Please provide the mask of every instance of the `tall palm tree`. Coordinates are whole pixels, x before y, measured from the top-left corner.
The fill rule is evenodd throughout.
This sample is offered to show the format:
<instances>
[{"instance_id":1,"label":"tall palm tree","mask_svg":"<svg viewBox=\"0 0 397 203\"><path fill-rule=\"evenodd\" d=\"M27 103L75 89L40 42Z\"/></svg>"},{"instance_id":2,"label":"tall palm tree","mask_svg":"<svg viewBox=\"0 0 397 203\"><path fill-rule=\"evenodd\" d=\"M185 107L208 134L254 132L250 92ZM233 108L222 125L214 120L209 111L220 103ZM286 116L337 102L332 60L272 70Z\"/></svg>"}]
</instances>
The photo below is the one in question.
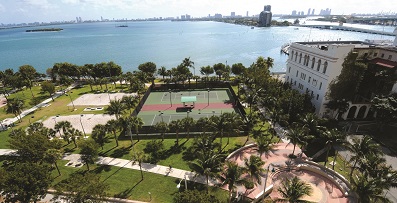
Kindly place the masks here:
<instances>
[{"instance_id":1,"label":"tall palm tree","mask_svg":"<svg viewBox=\"0 0 397 203\"><path fill-rule=\"evenodd\" d=\"M134 116L133 118L132 116L130 121L133 128L134 127L138 142L139 140L140 142L139 133L139 129L142 128L142 127L144 124L143 120L139 117Z\"/></svg>"},{"instance_id":2,"label":"tall palm tree","mask_svg":"<svg viewBox=\"0 0 397 203\"><path fill-rule=\"evenodd\" d=\"M353 143L348 144L347 147L349 151L353 153L353 154L350 159L350 161L353 161L353 165L350 172L350 179L352 179L353 172L356 167L357 163L360 163L364 158L370 154L377 155L381 155L383 154L378 144L374 142L370 136L366 135L361 139L355 138L353 139Z\"/></svg>"},{"instance_id":3,"label":"tall palm tree","mask_svg":"<svg viewBox=\"0 0 397 203\"><path fill-rule=\"evenodd\" d=\"M179 120L172 120L169 124L169 126L170 130L176 133L176 144L179 145L179 133L182 128L183 125L182 120L178 119Z\"/></svg>"},{"instance_id":4,"label":"tall palm tree","mask_svg":"<svg viewBox=\"0 0 397 203\"><path fill-rule=\"evenodd\" d=\"M195 124L195 122L193 118L191 117L186 117L182 119L182 122L184 130L187 132L187 138L189 141L190 137L190 130Z\"/></svg>"},{"instance_id":5,"label":"tall palm tree","mask_svg":"<svg viewBox=\"0 0 397 203\"><path fill-rule=\"evenodd\" d=\"M163 77L163 81L165 78L165 76L169 75L167 74L167 70L166 67L162 66L158 69L157 74Z\"/></svg>"},{"instance_id":6,"label":"tall palm tree","mask_svg":"<svg viewBox=\"0 0 397 203\"><path fill-rule=\"evenodd\" d=\"M386 188L381 179L376 179L365 177L367 176L360 175L357 180L354 179L351 181L352 185L352 190L357 194L359 203L363 203L382 202L393 202L388 199L387 199L383 193L384 190L390 188Z\"/></svg>"},{"instance_id":7,"label":"tall palm tree","mask_svg":"<svg viewBox=\"0 0 397 203\"><path fill-rule=\"evenodd\" d=\"M112 120L107 121L106 125L105 123L106 129L107 131L112 133L114 136L114 138L116 142L116 147L120 146L119 145L118 141L117 132L120 128L120 122L116 121L118 120L110 119Z\"/></svg>"},{"instance_id":8,"label":"tall palm tree","mask_svg":"<svg viewBox=\"0 0 397 203\"><path fill-rule=\"evenodd\" d=\"M125 108L130 110L130 114L132 113L132 109L135 108L139 101L139 97L134 95L130 95L128 96L123 96L121 100L121 104L122 102L125 106Z\"/></svg>"},{"instance_id":9,"label":"tall palm tree","mask_svg":"<svg viewBox=\"0 0 397 203\"><path fill-rule=\"evenodd\" d=\"M214 128L215 125L211 119L211 118L206 117L202 117L200 118L196 121L196 125L198 129L202 129L200 130L204 133L212 131L212 132L216 130L216 128Z\"/></svg>"},{"instance_id":10,"label":"tall palm tree","mask_svg":"<svg viewBox=\"0 0 397 203\"><path fill-rule=\"evenodd\" d=\"M306 127L300 126L294 123L287 133L286 136L294 146L292 154L294 156L295 149L297 144L305 145L307 144L307 140L312 138L314 136L308 135L308 130Z\"/></svg>"},{"instance_id":11,"label":"tall palm tree","mask_svg":"<svg viewBox=\"0 0 397 203\"><path fill-rule=\"evenodd\" d=\"M157 123L156 123L154 127L156 130L160 131L162 139L163 142L164 140L165 133L169 130L169 128L168 124L162 121Z\"/></svg>"},{"instance_id":12,"label":"tall palm tree","mask_svg":"<svg viewBox=\"0 0 397 203\"><path fill-rule=\"evenodd\" d=\"M70 138L73 142L75 146L76 149L77 147L76 139L79 137L82 137L83 133L81 131L74 128L70 128L68 131L68 133L70 137Z\"/></svg>"},{"instance_id":13,"label":"tall palm tree","mask_svg":"<svg viewBox=\"0 0 397 203\"><path fill-rule=\"evenodd\" d=\"M300 199L306 195L309 196L311 195L313 190L310 185L309 185L301 180L297 177L296 176L291 180L286 178L280 187L279 189L278 187L278 192L281 194L282 198L277 199L276 202L280 202L299 203L306 203L311 201L302 200Z\"/></svg>"},{"instance_id":14,"label":"tall palm tree","mask_svg":"<svg viewBox=\"0 0 397 203\"><path fill-rule=\"evenodd\" d=\"M185 67L192 68L193 68L194 72L194 76L195 75L195 71L194 62L190 60L190 57L186 58L185 58L182 63Z\"/></svg>"},{"instance_id":15,"label":"tall palm tree","mask_svg":"<svg viewBox=\"0 0 397 203\"><path fill-rule=\"evenodd\" d=\"M239 166L235 163L233 162L227 161L222 172L221 173L218 177L220 179L221 183L222 186L227 185L228 185L229 195L228 201L229 203L231 202L232 194L237 185L241 185L245 183L247 181L242 177L243 173L243 168Z\"/></svg>"},{"instance_id":16,"label":"tall palm tree","mask_svg":"<svg viewBox=\"0 0 397 203\"><path fill-rule=\"evenodd\" d=\"M249 174L249 175L254 183L256 182L259 184L261 184L261 173L265 172L265 168L264 170L263 167L265 163L260 157L253 155L252 155L248 158L250 159L246 158L244 160L244 171Z\"/></svg>"},{"instance_id":17,"label":"tall palm tree","mask_svg":"<svg viewBox=\"0 0 397 203\"><path fill-rule=\"evenodd\" d=\"M101 147L103 151L103 148L108 139L107 140L106 131L107 133L106 126L104 125L98 124L94 126L92 133L92 137L96 143Z\"/></svg>"},{"instance_id":18,"label":"tall palm tree","mask_svg":"<svg viewBox=\"0 0 397 203\"><path fill-rule=\"evenodd\" d=\"M57 164L57 161L61 159L63 154L61 150L52 148L53 149L48 149L46 152L45 156L45 160L50 163L55 165L55 166L57 170L59 175L61 175L61 173Z\"/></svg>"},{"instance_id":19,"label":"tall palm tree","mask_svg":"<svg viewBox=\"0 0 397 203\"><path fill-rule=\"evenodd\" d=\"M224 158L224 155L217 153L213 151L203 151L198 153L197 159L195 161L189 162L189 166L197 175L201 175L206 177L207 189L207 194L208 192L209 182L209 178L211 177L215 177L218 172L220 171L220 167L222 162Z\"/></svg>"},{"instance_id":20,"label":"tall palm tree","mask_svg":"<svg viewBox=\"0 0 397 203\"><path fill-rule=\"evenodd\" d=\"M138 164L140 168L141 176L141 180L145 179L144 178L142 168L142 163L148 159L147 153L146 155L143 151L136 151L138 152L134 152L133 157L132 157L134 161L133 160L132 164L138 163Z\"/></svg>"},{"instance_id":21,"label":"tall palm tree","mask_svg":"<svg viewBox=\"0 0 397 203\"><path fill-rule=\"evenodd\" d=\"M68 142L69 145L70 143L70 130L72 127L71 123L68 121L61 121L56 123L54 129L58 132L60 133L60 130L62 130L63 134L61 134L62 138Z\"/></svg>"},{"instance_id":22,"label":"tall palm tree","mask_svg":"<svg viewBox=\"0 0 397 203\"><path fill-rule=\"evenodd\" d=\"M336 129L332 129L323 132L322 135L325 139L326 140L325 144L327 149L325 163L324 161L324 166L325 166L328 160L329 150L331 149L335 149L334 162L335 163L337 154L337 152L335 148L337 146L345 145L346 143L346 134L343 133ZM333 163L332 167L334 170L334 164Z\"/></svg>"},{"instance_id":23,"label":"tall palm tree","mask_svg":"<svg viewBox=\"0 0 397 203\"><path fill-rule=\"evenodd\" d=\"M18 98L14 98L16 99L9 100L7 103L6 113L12 113L18 118L21 123L22 121L22 117L20 115L22 112L23 107L24 109L24 101ZM19 119L18 117L19 114Z\"/></svg>"},{"instance_id":24,"label":"tall palm tree","mask_svg":"<svg viewBox=\"0 0 397 203\"><path fill-rule=\"evenodd\" d=\"M256 140L256 146L255 150L259 153L260 157L265 153L267 153L275 148L272 143L271 139L267 138L269 137L262 136L258 136L255 140Z\"/></svg>"},{"instance_id":25,"label":"tall palm tree","mask_svg":"<svg viewBox=\"0 0 397 203\"><path fill-rule=\"evenodd\" d=\"M118 118L119 120L120 115L122 115L126 107L125 106L121 101L122 100L116 99L118 100L111 100L109 105L105 110L106 113L110 115L115 115L117 120Z\"/></svg>"}]
</instances>

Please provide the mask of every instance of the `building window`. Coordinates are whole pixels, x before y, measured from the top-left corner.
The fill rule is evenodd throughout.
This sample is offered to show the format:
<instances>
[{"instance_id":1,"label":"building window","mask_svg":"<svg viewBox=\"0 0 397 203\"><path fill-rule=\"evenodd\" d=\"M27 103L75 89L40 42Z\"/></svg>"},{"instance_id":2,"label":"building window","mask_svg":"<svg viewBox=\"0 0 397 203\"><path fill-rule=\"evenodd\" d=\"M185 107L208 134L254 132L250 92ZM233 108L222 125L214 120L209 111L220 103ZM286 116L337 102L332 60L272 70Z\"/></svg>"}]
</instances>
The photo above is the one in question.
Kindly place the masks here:
<instances>
[{"instance_id":1,"label":"building window","mask_svg":"<svg viewBox=\"0 0 397 203\"><path fill-rule=\"evenodd\" d=\"M310 57L308 56L307 56L305 65L308 66L309 64Z\"/></svg>"},{"instance_id":2,"label":"building window","mask_svg":"<svg viewBox=\"0 0 397 203\"><path fill-rule=\"evenodd\" d=\"M296 51L295 56L295 63L297 61L298 53Z\"/></svg>"},{"instance_id":3,"label":"building window","mask_svg":"<svg viewBox=\"0 0 397 203\"><path fill-rule=\"evenodd\" d=\"M321 59L318 60L317 71L320 71L321 61Z\"/></svg>"},{"instance_id":4,"label":"building window","mask_svg":"<svg viewBox=\"0 0 397 203\"><path fill-rule=\"evenodd\" d=\"M391 60L392 59L392 55L389 55L388 60Z\"/></svg>"},{"instance_id":5,"label":"building window","mask_svg":"<svg viewBox=\"0 0 397 203\"><path fill-rule=\"evenodd\" d=\"M296 76L297 78L298 76L299 71L297 69Z\"/></svg>"},{"instance_id":6,"label":"building window","mask_svg":"<svg viewBox=\"0 0 397 203\"><path fill-rule=\"evenodd\" d=\"M374 57L377 57L378 53L374 53Z\"/></svg>"},{"instance_id":7,"label":"building window","mask_svg":"<svg viewBox=\"0 0 397 203\"><path fill-rule=\"evenodd\" d=\"M287 76L287 83L289 79L289 76Z\"/></svg>"},{"instance_id":8,"label":"building window","mask_svg":"<svg viewBox=\"0 0 397 203\"><path fill-rule=\"evenodd\" d=\"M313 69L315 64L315 57L313 57L312 62L311 69Z\"/></svg>"},{"instance_id":9,"label":"building window","mask_svg":"<svg viewBox=\"0 0 397 203\"><path fill-rule=\"evenodd\" d=\"M309 91L307 87L306 90L307 93Z\"/></svg>"},{"instance_id":10,"label":"building window","mask_svg":"<svg viewBox=\"0 0 397 203\"><path fill-rule=\"evenodd\" d=\"M316 99L317 101L319 98L319 94L317 94Z\"/></svg>"},{"instance_id":11,"label":"building window","mask_svg":"<svg viewBox=\"0 0 397 203\"><path fill-rule=\"evenodd\" d=\"M327 69L328 63L329 62L325 61L323 69L323 74L325 74Z\"/></svg>"},{"instance_id":12,"label":"building window","mask_svg":"<svg viewBox=\"0 0 397 203\"><path fill-rule=\"evenodd\" d=\"M310 85L311 78L309 75L308 82Z\"/></svg>"},{"instance_id":13,"label":"building window","mask_svg":"<svg viewBox=\"0 0 397 203\"><path fill-rule=\"evenodd\" d=\"M312 84L313 86L317 86L317 80L315 79L313 79Z\"/></svg>"},{"instance_id":14,"label":"building window","mask_svg":"<svg viewBox=\"0 0 397 203\"><path fill-rule=\"evenodd\" d=\"M302 52L300 55L299 62L300 64L301 62L302 56Z\"/></svg>"},{"instance_id":15,"label":"building window","mask_svg":"<svg viewBox=\"0 0 397 203\"><path fill-rule=\"evenodd\" d=\"M296 85L296 81L294 81L294 85Z\"/></svg>"},{"instance_id":16,"label":"building window","mask_svg":"<svg viewBox=\"0 0 397 203\"><path fill-rule=\"evenodd\" d=\"M293 79L291 77L291 85L293 83Z\"/></svg>"},{"instance_id":17,"label":"building window","mask_svg":"<svg viewBox=\"0 0 397 203\"><path fill-rule=\"evenodd\" d=\"M306 76L306 74L302 73L301 74L301 79L304 80L305 80Z\"/></svg>"},{"instance_id":18,"label":"building window","mask_svg":"<svg viewBox=\"0 0 397 203\"><path fill-rule=\"evenodd\" d=\"M294 51L292 51L291 57L291 61L292 59L293 61Z\"/></svg>"},{"instance_id":19,"label":"building window","mask_svg":"<svg viewBox=\"0 0 397 203\"><path fill-rule=\"evenodd\" d=\"M384 58L384 53L382 53L381 58Z\"/></svg>"},{"instance_id":20,"label":"building window","mask_svg":"<svg viewBox=\"0 0 397 203\"><path fill-rule=\"evenodd\" d=\"M320 81L319 90L321 90L322 85L322 81L321 83Z\"/></svg>"},{"instance_id":21,"label":"building window","mask_svg":"<svg viewBox=\"0 0 397 203\"><path fill-rule=\"evenodd\" d=\"M291 68L291 67L289 67L288 71L290 74Z\"/></svg>"},{"instance_id":22,"label":"building window","mask_svg":"<svg viewBox=\"0 0 397 203\"><path fill-rule=\"evenodd\" d=\"M312 98L314 94L312 90L311 92L311 96Z\"/></svg>"}]
</instances>

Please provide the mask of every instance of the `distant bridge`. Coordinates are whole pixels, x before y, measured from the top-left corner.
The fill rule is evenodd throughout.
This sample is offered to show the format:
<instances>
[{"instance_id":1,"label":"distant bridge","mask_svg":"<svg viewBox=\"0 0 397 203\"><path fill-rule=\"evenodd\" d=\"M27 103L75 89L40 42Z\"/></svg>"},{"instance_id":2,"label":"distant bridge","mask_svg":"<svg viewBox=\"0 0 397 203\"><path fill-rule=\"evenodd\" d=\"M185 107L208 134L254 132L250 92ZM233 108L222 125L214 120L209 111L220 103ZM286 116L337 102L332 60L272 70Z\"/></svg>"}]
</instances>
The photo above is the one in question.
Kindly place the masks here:
<instances>
[{"instance_id":1,"label":"distant bridge","mask_svg":"<svg viewBox=\"0 0 397 203\"><path fill-rule=\"evenodd\" d=\"M392 36L396 36L396 34L389 32L374 30L359 28L344 26L325 25L297 25L300 27L308 27L321 29L338 30L346 31L359 32L366 33L383 35Z\"/></svg>"}]
</instances>

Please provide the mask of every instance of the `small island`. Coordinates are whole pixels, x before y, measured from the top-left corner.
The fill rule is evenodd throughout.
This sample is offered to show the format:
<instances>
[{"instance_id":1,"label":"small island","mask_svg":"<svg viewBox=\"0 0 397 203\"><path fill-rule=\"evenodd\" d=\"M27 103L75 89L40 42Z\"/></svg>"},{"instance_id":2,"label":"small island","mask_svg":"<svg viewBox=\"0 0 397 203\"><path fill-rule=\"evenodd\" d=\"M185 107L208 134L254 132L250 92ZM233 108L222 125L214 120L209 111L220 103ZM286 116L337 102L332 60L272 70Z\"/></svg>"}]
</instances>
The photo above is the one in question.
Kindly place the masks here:
<instances>
[{"instance_id":1,"label":"small island","mask_svg":"<svg viewBox=\"0 0 397 203\"><path fill-rule=\"evenodd\" d=\"M53 32L58 31L56 32L61 31L64 29L58 28L44 28L42 29L36 29L30 30L26 30L26 32Z\"/></svg>"}]
</instances>

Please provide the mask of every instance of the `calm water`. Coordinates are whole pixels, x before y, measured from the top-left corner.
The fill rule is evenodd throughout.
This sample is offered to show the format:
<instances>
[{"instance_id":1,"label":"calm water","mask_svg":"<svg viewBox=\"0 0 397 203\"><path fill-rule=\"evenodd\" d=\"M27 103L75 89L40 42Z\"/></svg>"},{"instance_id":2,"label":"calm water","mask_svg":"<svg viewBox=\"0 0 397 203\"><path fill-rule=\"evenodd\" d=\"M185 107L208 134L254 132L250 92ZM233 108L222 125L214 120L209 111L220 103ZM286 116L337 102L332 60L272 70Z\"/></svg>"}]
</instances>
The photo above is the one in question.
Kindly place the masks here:
<instances>
[{"instance_id":1,"label":"calm water","mask_svg":"<svg viewBox=\"0 0 397 203\"><path fill-rule=\"evenodd\" d=\"M0 30L0 70L11 68L15 69L24 64L33 65L38 71L43 72L57 62L69 62L79 65L109 61L113 61L122 66L123 71L134 71L139 64L149 61L155 62L158 67L163 66L170 68L177 66L186 57L190 57L195 62L196 74L201 66L210 65L220 62L230 64L240 62L247 66L253 63L258 56L271 57L275 59L275 66L272 71L284 71L287 56L280 54L280 48L283 44L297 41L336 40L340 38L344 40L387 39L394 39L391 37L360 33L302 28L294 31L294 27L249 28L251 27L215 22L132 22L125 28L116 28L117 23L96 23L53 26L65 29L60 32L48 32L26 33L25 30L34 28L27 28Z\"/></svg>"}]
</instances>

